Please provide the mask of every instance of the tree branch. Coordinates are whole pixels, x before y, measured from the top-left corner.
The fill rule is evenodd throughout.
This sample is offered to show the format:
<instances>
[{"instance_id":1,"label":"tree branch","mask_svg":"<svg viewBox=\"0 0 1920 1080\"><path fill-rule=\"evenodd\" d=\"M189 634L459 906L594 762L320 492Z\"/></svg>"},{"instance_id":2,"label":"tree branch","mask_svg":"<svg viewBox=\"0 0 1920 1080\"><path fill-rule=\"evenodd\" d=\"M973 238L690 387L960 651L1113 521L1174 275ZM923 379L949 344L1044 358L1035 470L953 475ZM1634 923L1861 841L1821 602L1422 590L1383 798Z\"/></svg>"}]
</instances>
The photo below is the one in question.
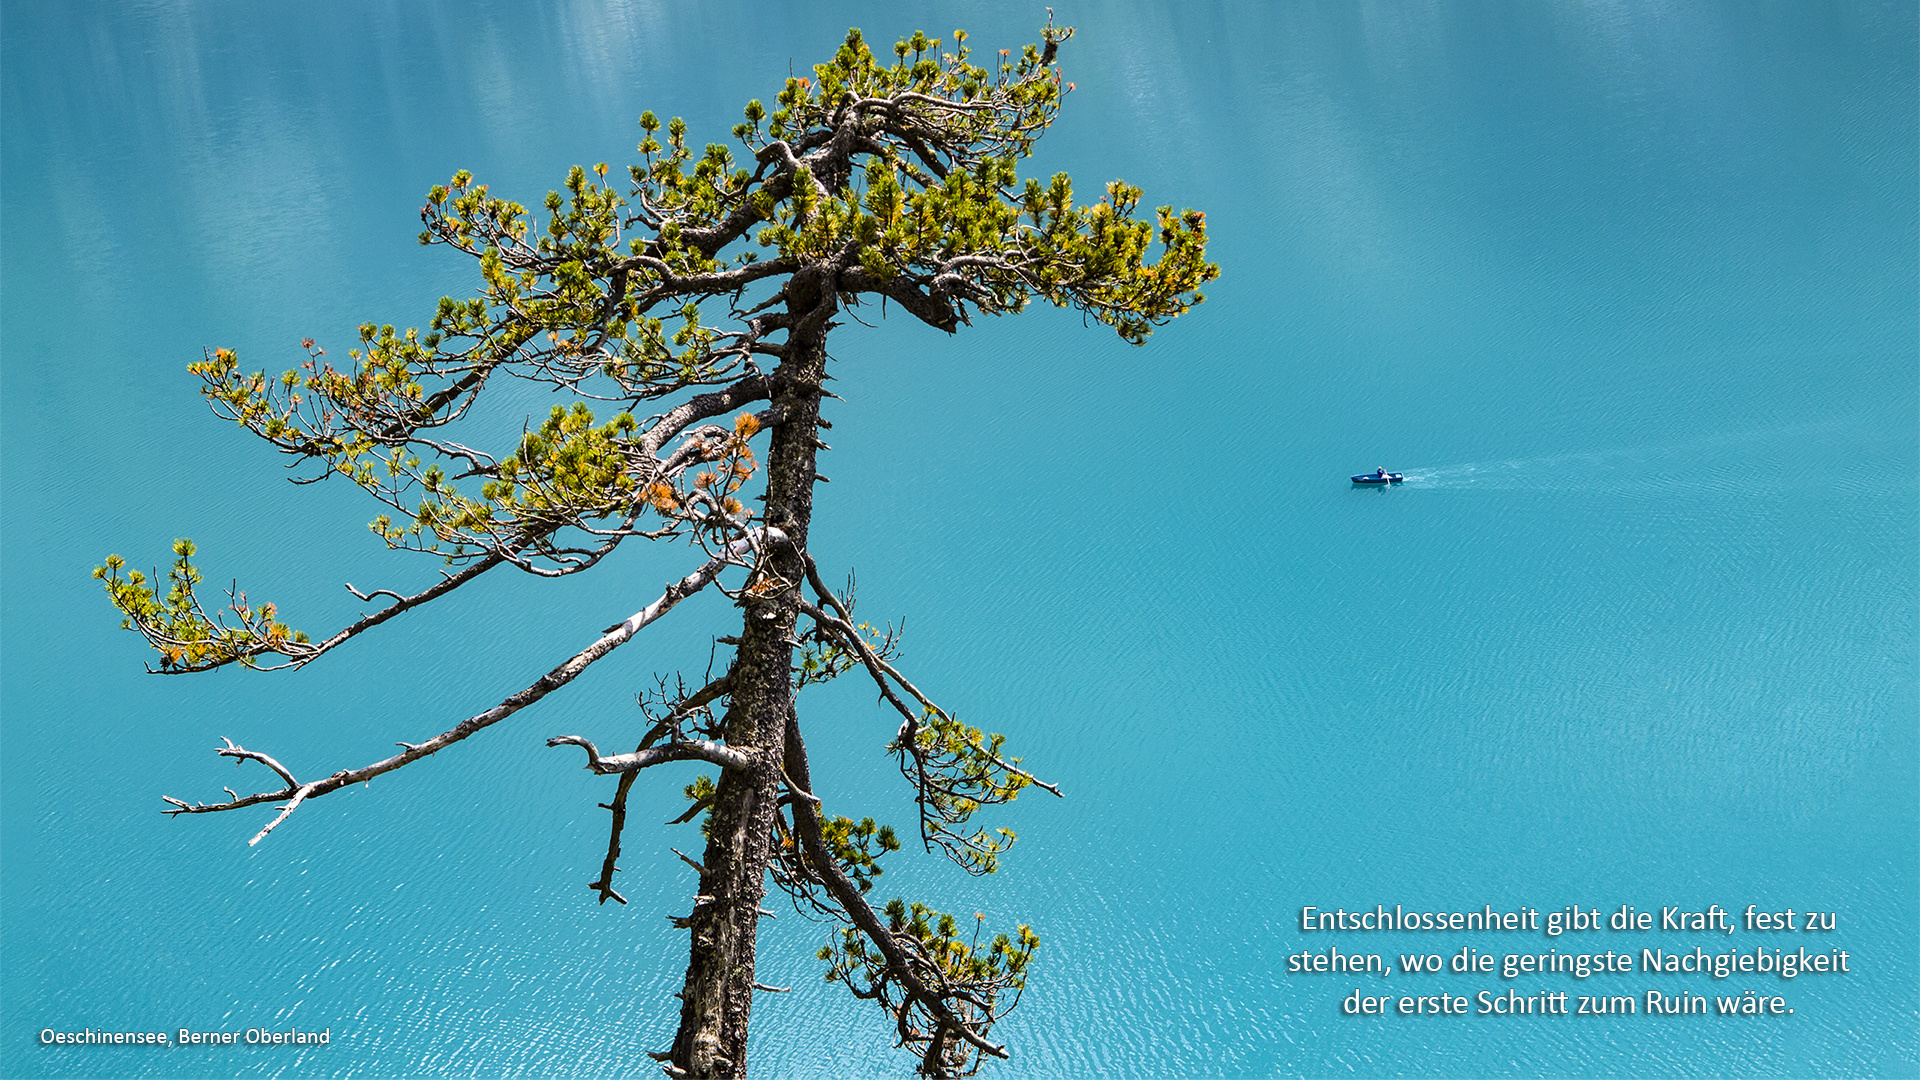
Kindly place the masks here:
<instances>
[{"instance_id":1,"label":"tree branch","mask_svg":"<svg viewBox=\"0 0 1920 1080\"><path fill-rule=\"evenodd\" d=\"M847 269L840 274L838 285L841 291L852 293L868 292L877 293L893 300L923 323L950 333L956 332L963 319L954 306L943 298L917 288L911 278L903 276L879 278L859 269Z\"/></svg>"},{"instance_id":2,"label":"tree branch","mask_svg":"<svg viewBox=\"0 0 1920 1080\"><path fill-rule=\"evenodd\" d=\"M176 799L167 799L176 807L167 814L216 812L271 801L289 800L289 806L271 823L248 842L250 846L258 843L303 801L390 772L436 752L502 720L576 678L586 668L633 637L637 631L663 615L678 602L709 584L724 567L751 551L760 539L785 544L786 536L775 529L759 529L735 542L685 578L667 587L661 597L602 636L595 643L497 705L420 744L401 743L404 752L358 769L337 772L325 779L276 792L260 793L222 803L189 805ZM266 761L265 756L230 745L220 754ZM291 775L277 768L285 778Z\"/></svg>"},{"instance_id":3,"label":"tree branch","mask_svg":"<svg viewBox=\"0 0 1920 1080\"><path fill-rule=\"evenodd\" d=\"M728 769L744 769L752 767L755 758L749 753L713 741L679 740L633 753L602 757L590 740L576 736L558 736L547 739L546 746L573 745L582 747L589 755L588 769L601 775L635 772L656 765L675 761L700 760Z\"/></svg>"},{"instance_id":4,"label":"tree branch","mask_svg":"<svg viewBox=\"0 0 1920 1080\"><path fill-rule=\"evenodd\" d=\"M905 717L909 725L916 723L918 718L886 686L888 676L925 708L944 719L952 719L948 713L920 691L885 660L873 652L851 622L851 615L841 605L839 599L821 583L814 561L808 556L807 571L809 581L824 601L834 607L838 615L833 615L802 602L800 609L821 624L834 630L839 637L853 645L885 696ZM1027 781L1050 792L1058 797L1063 797L1057 785L1042 781L1028 772L994 755L990 759L1010 773L1025 777ZM903 726L903 738L909 729Z\"/></svg>"},{"instance_id":5,"label":"tree branch","mask_svg":"<svg viewBox=\"0 0 1920 1080\"><path fill-rule=\"evenodd\" d=\"M245 760L255 760L265 765L280 775L287 783L290 790L300 787L299 783L290 772L275 759L265 754L246 750L233 743L230 739L223 736L222 740L227 746L216 752L221 756L227 756Z\"/></svg>"},{"instance_id":6,"label":"tree branch","mask_svg":"<svg viewBox=\"0 0 1920 1080\"><path fill-rule=\"evenodd\" d=\"M348 590L365 601L381 595L394 597L395 603L342 629L313 648L312 653L296 659L288 666L297 668L351 638L384 622L402 612L426 603L459 587L467 582L506 561L506 556L497 553L490 555L418 593L403 598L390 590L379 590L362 596L350 583L345 584Z\"/></svg>"},{"instance_id":7,"label":"tree branch","mask_svg":"<svg viewBox=\"0 0 1920 1080\"><path fill-rule=\"evenodd\" d=\"M941 1025L987 1054L1004 1059L1010 1056L1004 1046L988 1041L952 1011L943 996L927 986L914 969L914 963L834 859L821 834L821 821L808 799L799 797L791 803L795 832L818 879L852 922L885 957L889 973L898 979L911 998L922 1004ZM786 743L786 772L810 789L809 767L795 712L789 710Z\"/></svg>"},{"instance_id":8,"label":"tree branch","mask_svg":"<svg viewBox=\"0 0 1920 1080\"><path fill-rule=\"evenodd\" d=\"M772 399L784 387L785 379L777 375L757 374L741 379L723 389L695 396L658 417L638 442L646 453L656 455L665 444L688 426L701 420L728 413L753 401Z\"/></svg>"}]
</instances>

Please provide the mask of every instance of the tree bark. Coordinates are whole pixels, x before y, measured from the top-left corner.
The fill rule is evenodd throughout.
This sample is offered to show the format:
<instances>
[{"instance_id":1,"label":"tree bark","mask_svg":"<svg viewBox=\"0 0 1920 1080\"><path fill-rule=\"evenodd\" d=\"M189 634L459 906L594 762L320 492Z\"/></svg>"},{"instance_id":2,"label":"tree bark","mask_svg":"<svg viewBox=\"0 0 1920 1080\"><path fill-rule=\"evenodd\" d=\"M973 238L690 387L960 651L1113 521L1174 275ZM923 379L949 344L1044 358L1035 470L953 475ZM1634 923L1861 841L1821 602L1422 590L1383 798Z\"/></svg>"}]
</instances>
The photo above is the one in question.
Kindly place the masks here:
<instances>
[{"instance_id":1,"label":"tree bark","mask_svg":"<svg viewBox=\"0 0 1920 1080\"><path fill-rule=\"evenodd\" d=\"M765 886L789 712L793 705L792 652L815 478L816 432L826 364L825 337L832 292L790 288L790 307L798 318L778 373L783 386L774 399L781 418L770 434L764 524L781 530L791 542L769 552L765 563L788 586L744 602L744 624L731 675L733 688L724 723L727 744L753 756L752 767L722 771L712 806L700 888L690 920L691 945L680 1024L670 1055L670 1072L698 1078L735 1078L747 1076L747 1042L754 989L757 924Z\"/></svg>"}]
</instances>

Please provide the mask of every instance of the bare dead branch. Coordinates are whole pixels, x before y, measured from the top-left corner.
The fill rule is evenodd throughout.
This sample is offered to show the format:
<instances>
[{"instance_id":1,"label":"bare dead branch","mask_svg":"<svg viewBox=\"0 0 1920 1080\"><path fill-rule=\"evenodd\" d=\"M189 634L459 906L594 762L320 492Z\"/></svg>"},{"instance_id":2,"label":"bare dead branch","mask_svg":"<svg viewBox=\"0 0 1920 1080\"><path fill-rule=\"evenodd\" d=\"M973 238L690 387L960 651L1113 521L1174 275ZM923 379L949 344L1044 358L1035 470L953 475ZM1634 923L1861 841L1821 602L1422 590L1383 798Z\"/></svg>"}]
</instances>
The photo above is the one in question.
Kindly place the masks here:
<instances>
[{"instance_id":1,"label":"bare dead branch","mask_svg":"<svg viewBox=\"0 0 1920 1080\"><path fill-rule=\"evenodd\" d=\"M265 754L244 749L235 744L229 738L222 736L225 747L216 752L221 756L227 756L242 760L255 760L265 765L277 773L287 782L289 789L300 787L299 783L290 772L275 759Z\"/></svg>"},{"instance_id":2,"label":"bare dead branch","mask_svg":"<svg viewBox=\"0 0 1920 1080\"><path fill-rule=\"evenodd\" d=\"M751 754L711 741L680 740L634 753L603 757L589 740L576 736L555 736L546 741L546 746L573 745L582 747L589 755L588 769L600 775L634 772L660 764L677 761L700 760L728 769L751 769L755 759Z\"/></svg>"}]
</instances>

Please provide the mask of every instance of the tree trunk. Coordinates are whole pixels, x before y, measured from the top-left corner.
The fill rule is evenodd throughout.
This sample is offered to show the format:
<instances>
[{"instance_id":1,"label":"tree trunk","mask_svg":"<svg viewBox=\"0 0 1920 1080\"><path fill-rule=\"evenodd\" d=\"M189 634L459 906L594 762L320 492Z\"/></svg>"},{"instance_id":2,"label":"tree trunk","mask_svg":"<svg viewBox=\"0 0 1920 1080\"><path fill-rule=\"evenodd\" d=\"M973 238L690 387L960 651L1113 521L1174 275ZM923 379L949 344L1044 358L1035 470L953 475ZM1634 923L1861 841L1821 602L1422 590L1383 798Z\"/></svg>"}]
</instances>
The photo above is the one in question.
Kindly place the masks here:
<instances>
[{"instance_id":1,"label":"tree trunk","mask_svg":"<svg viewBox=\"0 0 1920 1080\"><path fill-rule=\"evenodd\" d=\"M680 1026L671 1053L672 1067L696 1078L734 1078L747 1076L747 1043L755 980L756 934L779 790L787 717L792 705L792 646L815 476L816 430L824 375L826 318L795 301L803 321L788 338L789 351L778 370L790 379L774 403L782 411L772 431L766 471L765 523L784 532L793 546L768 554L772 570L794 586L744 604L744 625L732 672L733 689L724 722L727 744L755 754L756 768L723 770L712 806L700 889L691 918L691 945Z\"/></svg>"}]
</instances>

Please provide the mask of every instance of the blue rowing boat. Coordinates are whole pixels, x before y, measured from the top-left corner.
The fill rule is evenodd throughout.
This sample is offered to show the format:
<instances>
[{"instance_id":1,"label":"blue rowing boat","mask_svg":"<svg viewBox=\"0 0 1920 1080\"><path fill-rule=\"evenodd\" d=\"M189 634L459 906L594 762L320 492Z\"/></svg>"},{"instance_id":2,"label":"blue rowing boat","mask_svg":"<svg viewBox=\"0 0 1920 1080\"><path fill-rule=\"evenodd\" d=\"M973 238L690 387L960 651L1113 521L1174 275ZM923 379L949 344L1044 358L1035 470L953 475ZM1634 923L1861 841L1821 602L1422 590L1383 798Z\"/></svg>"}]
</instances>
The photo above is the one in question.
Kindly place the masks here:
<instances>
[{"instance_id":1,"label":"blue rowing boat","mask_svg":"<svg viewBox=\"0 0 1920 1080\"><path fill-rule=\"evenodd\" d=\"M1402 482L1405 478L1403 473L1388 473L1377 471L1376 473L1351 476L1352 483L1359 485L1383 485Z\"/></svg>"}]
</instances>

